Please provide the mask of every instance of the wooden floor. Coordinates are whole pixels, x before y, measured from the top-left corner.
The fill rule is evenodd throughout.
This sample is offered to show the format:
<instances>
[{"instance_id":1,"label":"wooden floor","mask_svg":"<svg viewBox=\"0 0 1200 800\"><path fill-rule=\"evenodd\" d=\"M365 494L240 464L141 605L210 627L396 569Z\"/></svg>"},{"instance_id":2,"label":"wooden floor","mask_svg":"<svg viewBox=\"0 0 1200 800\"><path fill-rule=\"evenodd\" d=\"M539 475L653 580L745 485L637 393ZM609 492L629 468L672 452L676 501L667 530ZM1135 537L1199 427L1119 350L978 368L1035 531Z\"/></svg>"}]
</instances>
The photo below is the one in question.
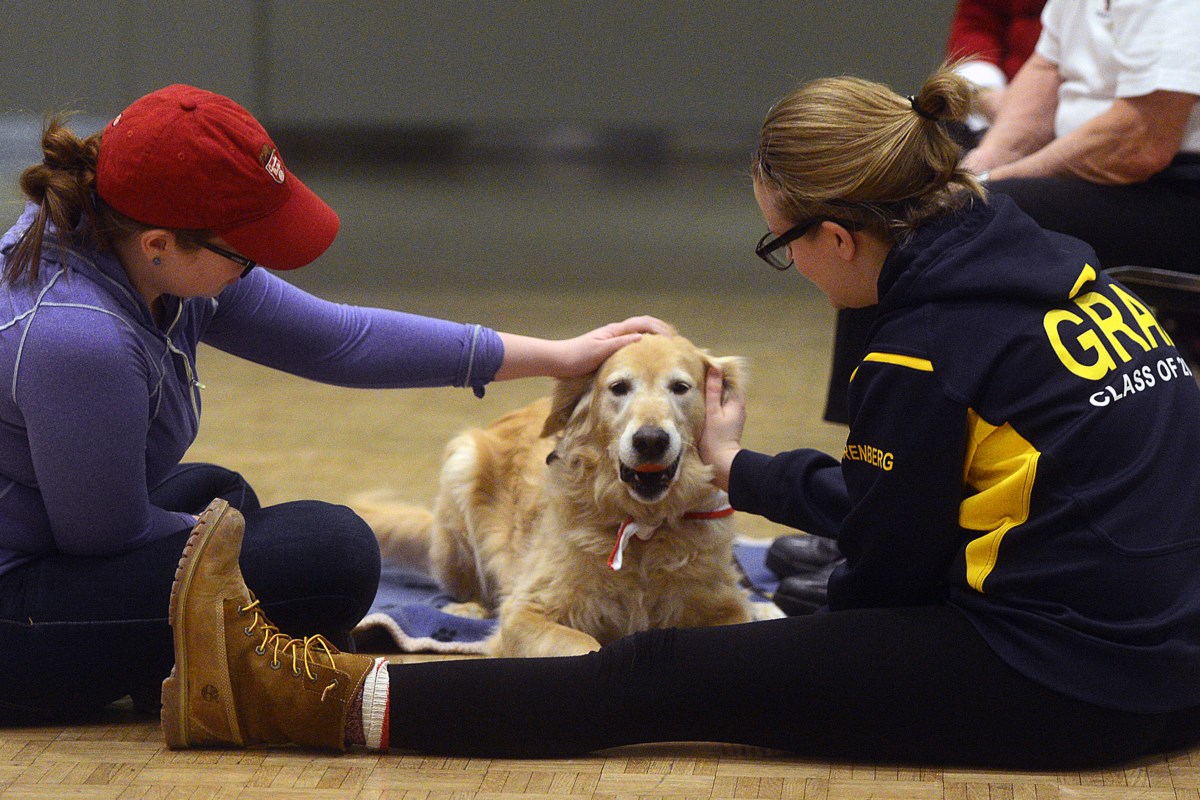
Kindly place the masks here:
<instances>
[{"instance_id":1,"label":"wooden floor","mask_svg":"<svg viewBox=\"0 0 1200 800\"><path fill-rule=\"evenodd\" d=\"M1200 750L1154 759L1122 769L1094 773L1034 774L812 762L743 747L682 744L623 748L565 762L449 759L405 754L325 756L297 751L170 752L163 745L157 719L140 716L126 700L94 719L66 727L0 728L0 798L118 798L125 800L228 798L334 798L432 800L439 798L867 798L946 798L951 800L1200 799ZM387 485L422 501L432 495L440 451L448 435L467 425L477 424L545 392L550 384L540 379L492 386L482 402L462 390L361 391L320 386L246 364L214 351L203 352L200 366L204 392L204 428L188 459L219 462L244 472L268 504L302 497L341 501L358 491ZM563 337L630 313L653 313L675 322L686 335L720 355L747 355L751 365L750 415L744 444L767 452L809 445L840 453L845 429L820 422L833 313L793 275L783 277L778 295L567 293L516 292L483 296L471 291L343 298L475 321L516 332ZM746 516L741 525L749 535L774 536L781 529Z\"/></svg>"},{"instance_id":2,"label":"wooden floor","mask_svg":"<svg viewBox=\"0 0 1200 800\"><path fill-rule=\"evenodd\" d=\"M89 800L256 800L263 797L296 800L446 800L496 798L629 798L765 798L819 800L1179 800L1200 798L1200 750L1147 761L1118 770L1065 774L1000 772L820 763L742 747L676 744L620 748L573 760L527 761L440 758L406 754L321 756L295 750L257 751L168 751L163 744L157 723L123 702L90 724L68 727L0 730L0 798L79 798Z\"/></svg>"}]
</instances>

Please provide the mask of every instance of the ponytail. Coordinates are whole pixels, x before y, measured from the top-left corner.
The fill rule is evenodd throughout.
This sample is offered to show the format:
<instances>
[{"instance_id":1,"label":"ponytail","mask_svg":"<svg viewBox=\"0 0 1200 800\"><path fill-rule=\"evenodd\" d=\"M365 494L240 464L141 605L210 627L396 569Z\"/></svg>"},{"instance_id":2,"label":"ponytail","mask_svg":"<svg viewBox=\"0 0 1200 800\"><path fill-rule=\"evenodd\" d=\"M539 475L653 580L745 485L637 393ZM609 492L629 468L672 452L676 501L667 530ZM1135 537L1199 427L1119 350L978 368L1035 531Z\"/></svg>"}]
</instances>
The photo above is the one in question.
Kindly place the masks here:
<instances>
[{"instance_id":1,"label":"ponytail","mask_svg":"<svg viewBox=\"0 0 1200 800\"><path fill-rule=\"evenodd\" d=\"M81 138L65 126L66 115L56 115L48 121L42 136L43 162L26 168L21 174L19 184L24 196L39 207L33 223L21 237L7 260L0 280L9 284L36 280L46 236L47 224L53 224L61 240L93 239L95 173L100 141L100 133Z\"/></svg>"},{"instance_id":2,"label":"ponytail","mask_svg":"<svg viewBox=\"0 0 1200 800\"><path fill-rule=\"evenodd\" d=\"M796 221L825 215L855 222L889 239L898 239L918 227L964 205L973 198L985 199L985 191L974 175L958 166L963 152L947 130L945 123L964 120L970 110L971 86L953 70L953 64L945 64L927 80L916 95L902 97L881 84L852 77L825 78L805 84L778 102L767 114L752 165L753 179L776 193L781 211Z\"/></svg>"}]
</instances>

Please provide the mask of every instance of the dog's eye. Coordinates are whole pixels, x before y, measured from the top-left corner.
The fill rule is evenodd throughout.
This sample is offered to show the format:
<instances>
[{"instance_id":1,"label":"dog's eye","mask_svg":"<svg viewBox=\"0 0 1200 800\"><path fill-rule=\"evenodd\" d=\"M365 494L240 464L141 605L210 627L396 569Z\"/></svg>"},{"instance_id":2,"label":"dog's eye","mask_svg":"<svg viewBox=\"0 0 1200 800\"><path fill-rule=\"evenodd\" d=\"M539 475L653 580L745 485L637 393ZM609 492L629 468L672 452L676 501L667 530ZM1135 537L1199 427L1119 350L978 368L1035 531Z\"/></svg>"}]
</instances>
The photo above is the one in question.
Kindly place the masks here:
<instances>
[{"instance_id":1,"label":"dog's eye","mask_svg":"<svg viewBox=\"0 0 1200 800\"><path fill-rule=\"evenodd\" d=\"M679 380L671 383L670 390L674 395L683 395L688 393L692 388L691 384L685 381Z\"/></svg>"},{"instance_id":2,"label":"dog's eye","mask_svg":"<svg viewBox=\"0 0 1200 800\"><path fill-rule=\"evenodd\" d=\"M629 393L631 387L628 381L624 380L619 380L609 385L609 389L610 393L616 396L623 396Z\"/></svg>"}]
</instances>

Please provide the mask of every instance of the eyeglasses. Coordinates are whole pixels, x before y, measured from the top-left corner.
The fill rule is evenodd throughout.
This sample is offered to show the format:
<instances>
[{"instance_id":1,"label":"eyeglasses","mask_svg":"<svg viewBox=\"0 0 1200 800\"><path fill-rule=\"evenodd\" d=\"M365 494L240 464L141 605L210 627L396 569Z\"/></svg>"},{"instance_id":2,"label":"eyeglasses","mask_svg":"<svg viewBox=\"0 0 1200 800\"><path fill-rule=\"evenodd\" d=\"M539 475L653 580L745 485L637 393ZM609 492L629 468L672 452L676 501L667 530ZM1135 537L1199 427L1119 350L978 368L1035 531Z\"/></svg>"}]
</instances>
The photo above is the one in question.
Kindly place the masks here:
<instances>
[{"instance_id":1,"label":"eyeglasses","mask_svg":"<svg viewBox=\"0 0 1200 800\"><path fill-rule=\"evenodd\" d=\"M259 264L240 255L212 244L203 241L198 242L199 246L210 251L226 258L242 266L243 270L239 277L244 278Z\"/></svg>"},{"instance_id":2,"label":"eyeglasses","mask_svg":"<svg viewBox=\"0 0 1200 800\"><path fill-rule=\"evenodd\" d=\"M816 218L798 223L778 237L769 232L762 237L755 248L755 254L776 270L785 271L793 267L793 260L787 247L789 243L799 238L815 225L823 218Z\"/></svg>"},{"instance_id":3,"label":"eyeglasses","mask_svg":"<svg viewBox=\"0 0 1200 800\"><path fill-rule=\"evenodd\" d=\"M863 225L852 221L829 217L817 217L812 219L800 222L776 238L769 232L762 237L755 248L755 254L775 269L781 271L789 270L794 263L787 245L806 234L813 226L824 221L834 222L851 231L859 230Z\"/></svg>"}]
</instances>

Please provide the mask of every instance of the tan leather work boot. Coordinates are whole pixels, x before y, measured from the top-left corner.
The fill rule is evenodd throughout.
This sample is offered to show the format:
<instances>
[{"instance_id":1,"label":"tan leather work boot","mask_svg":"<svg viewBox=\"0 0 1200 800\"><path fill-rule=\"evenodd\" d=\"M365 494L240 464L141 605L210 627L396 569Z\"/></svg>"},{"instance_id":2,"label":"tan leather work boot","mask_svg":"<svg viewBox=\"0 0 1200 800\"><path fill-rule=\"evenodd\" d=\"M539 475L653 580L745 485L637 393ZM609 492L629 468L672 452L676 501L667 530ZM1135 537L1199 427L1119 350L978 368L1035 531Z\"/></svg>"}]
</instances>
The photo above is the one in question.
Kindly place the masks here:
<instances>
[{"instance_id":1,"label":"tan leather work boot","mask_svg":"<svg viewBox=\"0 0 1200 800\"><path fill-rule=\"evenodd\" d=\"M282 633L267 619L243 580L238 563L244 528L242 514L218 498L201 514L181 557L171 595L169 615L174 638L175 666L163 684L161 724L169 748L294 744L323 749L343 750L347 712L375 661L371 657L342 653L320 635L296 640Z\"/></svg>"}]
</instances>

